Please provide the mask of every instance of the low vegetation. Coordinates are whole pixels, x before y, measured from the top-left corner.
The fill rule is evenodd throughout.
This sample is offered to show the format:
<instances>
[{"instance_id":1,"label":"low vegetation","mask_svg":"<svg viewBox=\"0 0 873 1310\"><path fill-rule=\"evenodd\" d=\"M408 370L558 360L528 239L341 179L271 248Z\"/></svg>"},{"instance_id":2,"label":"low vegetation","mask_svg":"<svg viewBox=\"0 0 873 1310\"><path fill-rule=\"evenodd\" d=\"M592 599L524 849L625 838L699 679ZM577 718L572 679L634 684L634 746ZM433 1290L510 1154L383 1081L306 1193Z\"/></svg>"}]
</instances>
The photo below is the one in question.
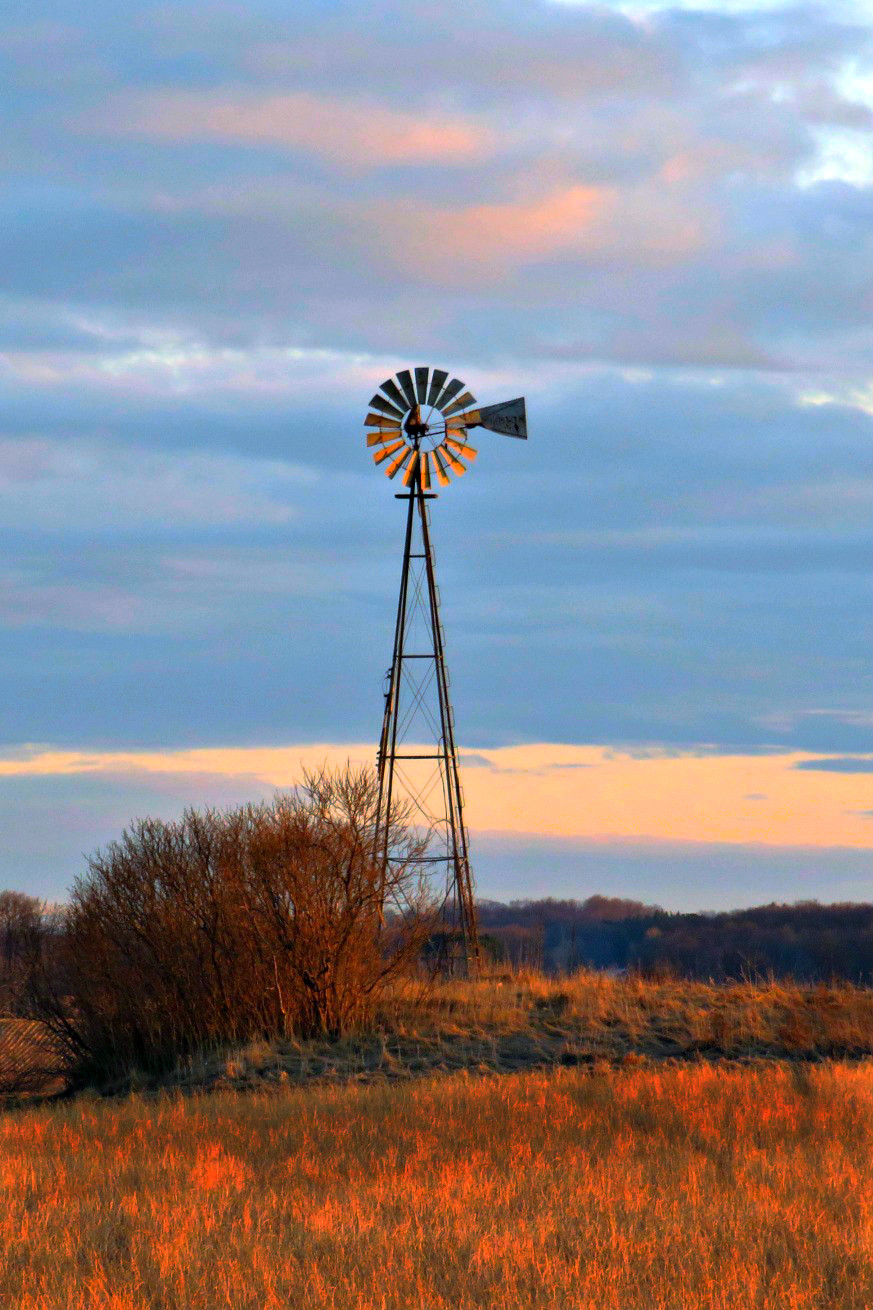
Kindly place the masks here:
<instances>
[{"instance_id":1,"label":"low vegetation","mask_svg":"<svg viewBox=\"0 0 873 1310\"><path fill-rule=\"evenodd\" d=\"M433 913L417 859L424 845L398 813L387 833L391 858L385 866L374 857L379 785L371 770L311 773L300 787L270 803L220 811L188 811L178 823L138 820L104 850L91 857L62 914L47 920L40 949L30 955L27 1015L42 1020L74 1083L104 1082L134 1068L157 1074L180 1057L222 1042L253 1038L332 1037L370 1025L376 1006L393 979L416 964L433 933ZM405 913L389 913L400 902Z\"/></svg>"},{"instance_id":2,"label":"low vegetation","mask_svg":"<svg viewBox=\"0 0 873 1310\"><path fill-rule=\"evenodd\" d=\"M0 1116L0 1304L27 1310L275 1310L296 1306L333 1310L555 1310L752 1310L866 1310L873 1302L873 1195L868 1184L873 1142L873 1066L712 1065L635 1066L592 1073L574 1069L472 1079L462 1075L372 1086L313 1087L266 1095L74 1101Z\"/></svg>"},{"instance_id":3,"label":"low vegetation","mask_svg":"<svg viewBox=\"0 0 873 1310\"><path fill-rule=\"evenodd\" d=\"M336 816L361 801L329 786L294 806L187 816L180 825L139 824L92 862L62 918L45 917L23 900L7 900L6 1013L0 1017L0 1188L0 1305L25 1310L282 1310L288 1305L333 1310L570 1310L866 1310L873 1302L873 1201L867 1181L873 1134L873 991L859 986L762 981L701 982L579 969L561 976L499 966L475 982L428 978L419 969L432 924L425 902L402 929L379 914L382 889L368 856L372 833Z\"/></svg>"},{"instance_id":4,"label":"low vegetation","mask_svg":"<svg viewBox=\"0 0 873 1310\"><path fill-rule=\"evenodd\" d=\"M157 1069L131 1064L96 1085L114 1094L174 1087L193 1092L231 1087L248 1090L289 1084L410 1080L434 1073L508 1073L552 1067L597 1069L640 1061L722 1062L856 1060L873 1057L873 990L853 987L803 987L782 982L722 984L691 983L580 971L570 978L553 978L529 971L472 981L431 982L397 979L381 994L367 1027L341 1035L287 1036L207 1044ZM64 1052L52 1048L50 1032L26 1021L0 1021L0 1083L9 1094L62 1089Z\"/></svg>"},{"instance_id":5,"label":"low vegetation","mask_svg":"<svg viewBox=\"0 0 873 1310\"><path fill-rule=\"evenodd\" d=\"M113 1088L222 1082L222 1068L242 1068L244 1078L370 1077L472 1067L495 1071L616 1061L635 1053L650 1058L856 1058L870 1054L871 994L859 985L825 985L828 962L849 961L857 984L868 979L873 936L873 906L772 906L731 916L669 915L636 902L594 896L584 903L549 901L480 905L485 982L436 984L433 976L458 948L420 874L427 843L399 809L379 835L379 784L372 770L319 771L269 804L185 813L180 821L139 820L90 860L64 906L51 909L16 891L0 894L0 1094L24 1094L59 1086ZM784 967L795 961L815 983L755 982L774 951ZM715 981L677 982L698 976L709 961ZM387 835L387 864L373 856Z\"/></svg>"},{"instance_id":6,"label":"low vegetation","mask_svg":"<svg viewBox=\"0 0 873 1310\"><path fill-rule=\"evenodd\" d=\"M115 1085L115 1091L162 1086L193 1090L232 1087L249 1090L288 1083L405 1081L436 1073L505 1074L556 1067L601 1070L643 1062L752 1063L767 1059L802 1063L873 1058L873 990L848 987L805 988L778 983L713 985L619 977L583 971L571 978L556 979L530 972L469 983L460 981L400 989L384 996L372 1030L333 1039L258 1041L205 1052L180 1062L157 1082L135 1076Z\"/></svg>"}]
</instances>

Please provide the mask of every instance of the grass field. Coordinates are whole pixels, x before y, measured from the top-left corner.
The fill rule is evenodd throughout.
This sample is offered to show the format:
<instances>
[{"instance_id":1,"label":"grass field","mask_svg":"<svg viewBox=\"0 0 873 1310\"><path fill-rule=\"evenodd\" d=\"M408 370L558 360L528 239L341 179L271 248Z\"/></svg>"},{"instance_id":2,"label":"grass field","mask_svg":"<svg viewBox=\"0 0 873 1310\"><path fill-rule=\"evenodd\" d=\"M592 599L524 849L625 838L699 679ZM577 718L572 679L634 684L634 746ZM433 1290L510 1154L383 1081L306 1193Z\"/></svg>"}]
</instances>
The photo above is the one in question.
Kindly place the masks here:
<instances>
[{"instance_id":1,"label":"grass field","mask_svg":"<svg viewBox=\"0 0 873 1310\"><path fill-rule=\"evenodd\" d=\"M467 1307L589 1307L593 1310L680 1310L685 1307L864 1310L873 1305L873 1066L866 1064L630 1065L593 1072L573 1069L507 1075L422 1077L414 1081L202 1096L102 1101L89 1097L0 1114L0 1305L18 1310L277 1310L282 1307L463 1310Z\"/></svg>"}]
</instances>

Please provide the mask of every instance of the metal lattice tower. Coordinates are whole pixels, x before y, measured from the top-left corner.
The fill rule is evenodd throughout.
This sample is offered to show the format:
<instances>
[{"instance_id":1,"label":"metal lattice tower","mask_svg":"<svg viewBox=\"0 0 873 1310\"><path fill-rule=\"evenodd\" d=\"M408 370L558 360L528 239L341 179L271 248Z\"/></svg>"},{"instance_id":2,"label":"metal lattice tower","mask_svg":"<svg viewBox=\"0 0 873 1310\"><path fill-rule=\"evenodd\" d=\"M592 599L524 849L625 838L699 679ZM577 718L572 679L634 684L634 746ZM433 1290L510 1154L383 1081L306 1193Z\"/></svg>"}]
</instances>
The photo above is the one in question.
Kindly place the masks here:
<instances>
[{"instance_id":1,"label":"metal lattice tower","mask_svg":"<svg viewBox=\"0 0 873 1310\"><path fill-rule=\"evenodd\" d=\"M399 802L410 807L413 826L430 840L420 859L420 872L429 878L442 913L448 967L466 973L476 969L479 955L473 888L449 681L432 542L429 501L435 499L434 482L448 487L451 474L461 476L478 453L468 442L468 431L476 426L524 439L527 435L524 399L474 409L475 398L444 370L419 367L386 380L371 401L366 421L368 447L374 448L374 460L392 479L400 472L406 491L397 496L407 507L402 570L391 667L386 676L385 704L378 756L379 816L376 857L385 868L390 860L388 816Z\"/></svg>"}]
</instances>

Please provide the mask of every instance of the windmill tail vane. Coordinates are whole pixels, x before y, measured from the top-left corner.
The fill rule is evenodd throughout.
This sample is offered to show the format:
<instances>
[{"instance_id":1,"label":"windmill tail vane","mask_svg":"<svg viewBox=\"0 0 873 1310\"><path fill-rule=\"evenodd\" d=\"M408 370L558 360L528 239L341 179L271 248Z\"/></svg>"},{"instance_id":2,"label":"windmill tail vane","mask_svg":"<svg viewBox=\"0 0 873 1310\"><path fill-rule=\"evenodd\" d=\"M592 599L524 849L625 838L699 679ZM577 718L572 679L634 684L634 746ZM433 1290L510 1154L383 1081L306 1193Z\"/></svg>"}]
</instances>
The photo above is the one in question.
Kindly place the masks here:
<instances>
[{"instance_id":1,"label":"windmill tail vane","mask_svg":"<svg viewBox=\"0 0 873 1310\"><path fill-rule=\"evenodd\" d=\"M478 407L474 396L445 370L420 367L403 370L385 381L371 399L365 422L366 443L376 464L393 480L399 473L407 490L396 497L407 502L405 538L392 661L386 677L385 702L378 754L379 806L375 855L384 872L398 853L391 850L391 817L398 805L405 807L416 830L425 838L418 861L420 875L428 880L441 911L442 929L437 938L444 968L467 975L479 968L479 949L470 858L440 606L431 533L430 501L477 458L478 450L470 444L469 433L476 428L521 439L528 437L524 398ZM407 907L399 905L392 908L402 914Z\"/></svg>"}]
</instances>

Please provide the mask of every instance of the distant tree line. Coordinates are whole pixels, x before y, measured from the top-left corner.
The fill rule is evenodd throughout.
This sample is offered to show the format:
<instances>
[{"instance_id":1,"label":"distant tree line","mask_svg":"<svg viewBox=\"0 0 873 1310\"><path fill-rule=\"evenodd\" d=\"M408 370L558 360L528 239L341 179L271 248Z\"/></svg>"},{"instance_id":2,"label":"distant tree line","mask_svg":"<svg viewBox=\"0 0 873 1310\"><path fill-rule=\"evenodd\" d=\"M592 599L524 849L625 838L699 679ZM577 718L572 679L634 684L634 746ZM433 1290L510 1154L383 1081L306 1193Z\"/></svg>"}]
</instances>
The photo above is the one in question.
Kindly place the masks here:
<instances>
[{"instance_id":1,"label":"distant tree line","mask_svg":"<svg viewBox=\"0 0 873 1310\"><path fill-rule=\"evenodd\" d=\"M665 973L686 978L723 980L772 975L806 981L844 980L873 985L873 904L851 903L824 905L814 901L770 905L723 913L673 913L635 901L593 896L584 901L545 899L500 903L487 900L479 903L480 930L494 958L555 972L585 967L639 972L646 975Z\"/></svg>"}]
</instances>

